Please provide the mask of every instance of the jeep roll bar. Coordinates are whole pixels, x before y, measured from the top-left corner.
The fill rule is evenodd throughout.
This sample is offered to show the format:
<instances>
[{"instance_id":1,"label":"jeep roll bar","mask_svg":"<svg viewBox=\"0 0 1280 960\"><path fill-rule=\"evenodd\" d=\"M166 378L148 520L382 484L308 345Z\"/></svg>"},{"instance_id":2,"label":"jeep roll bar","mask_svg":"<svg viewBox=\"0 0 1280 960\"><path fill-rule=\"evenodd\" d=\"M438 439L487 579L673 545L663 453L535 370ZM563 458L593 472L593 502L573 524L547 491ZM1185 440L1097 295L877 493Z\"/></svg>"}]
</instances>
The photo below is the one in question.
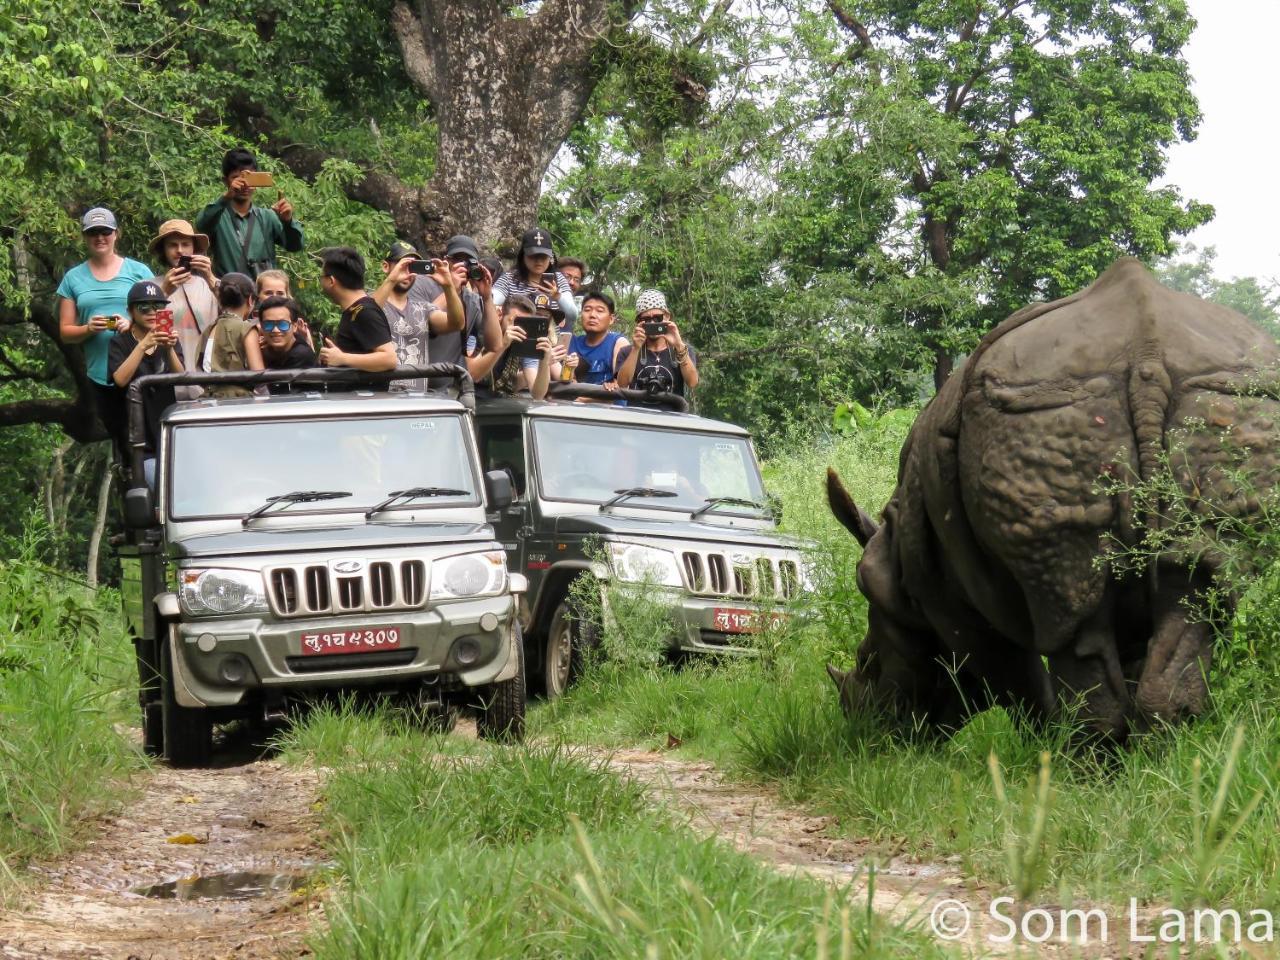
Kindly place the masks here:
<instances>
[{"instance_id":1,"label":"jeep roll bar","mask_svg":"<svg viewBox=\"0 0 1280 960\"><path fill-rule=\"evenodd\" d=\"M683 397L669 392L627 388L608 390L599 385L569 382L556 382L549 385L546 399L563 400L587 399L611 402L620 398L635 404L652 407L657 407L680 413L688 412L688 403Z\"/></svg>"},{"instance_id":2,"label":"jeep roll bar","mask_svg":"<svg viewBox=\"0 0 1280 960\"><path fill-rule=\"evenodd\" d=\"M458 389L458 400L469 413L475 410L475 386L464 366L448 363L432 363L423 365L403 365L388 371L364 371L343 367L322 367L280 370L164 373L144 376L132 381L127 390L127 413L130 477L130 486L143 485L143 463L146 440L145 391L164 386L193 386L234 385L251 389L259 385L284 384L309 384L355 388L401 380L411 380L447 377L455 381Z\"/></svg>"}]
</instances>

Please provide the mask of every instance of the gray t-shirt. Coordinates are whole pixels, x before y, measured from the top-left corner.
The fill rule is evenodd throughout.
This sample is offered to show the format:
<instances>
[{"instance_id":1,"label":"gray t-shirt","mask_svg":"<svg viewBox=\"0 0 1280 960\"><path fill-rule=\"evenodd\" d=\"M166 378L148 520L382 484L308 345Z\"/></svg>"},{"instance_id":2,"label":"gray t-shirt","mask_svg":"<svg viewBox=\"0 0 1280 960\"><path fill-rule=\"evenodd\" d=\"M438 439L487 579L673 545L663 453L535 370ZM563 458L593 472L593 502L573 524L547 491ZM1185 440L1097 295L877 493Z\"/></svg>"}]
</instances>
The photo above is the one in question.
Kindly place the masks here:
<instances>
[{"instance_id":1,"label":"gray t-shirt","mask_svg":"<svg viewBox=\"0 0 1280 960\"><path fill-rule=\"evenodd\" d=\"M396 349L398 361L401 365L424 365L433 360L429 346L430 335L429 320L431 313L437 309L435 301L444 291L434 280L424 276L417 276L407 293L404 310L398 309L389 299L383 307ZM425 388L424 381L399 381L393 384L393 389L406 390L420 390Z\"/></svg>"},{"instance_id":2,"label":"gray t-shirt","mask_svg":"<svg viewBox=\"0 0 1280 960\"><path fill-rule=\"evenodd\" d=\"M465 288L461 293L464 309L465 320L463 330L439 335L432 334L430 347L432 363L450 363L465 366L465 357L469 342L474 343L482 331L483 311L483 302L477 293ZM431 385L432 389L440 389L452 386L453 380L442 378L432 380Z\"/></svg>"}]
</instances>

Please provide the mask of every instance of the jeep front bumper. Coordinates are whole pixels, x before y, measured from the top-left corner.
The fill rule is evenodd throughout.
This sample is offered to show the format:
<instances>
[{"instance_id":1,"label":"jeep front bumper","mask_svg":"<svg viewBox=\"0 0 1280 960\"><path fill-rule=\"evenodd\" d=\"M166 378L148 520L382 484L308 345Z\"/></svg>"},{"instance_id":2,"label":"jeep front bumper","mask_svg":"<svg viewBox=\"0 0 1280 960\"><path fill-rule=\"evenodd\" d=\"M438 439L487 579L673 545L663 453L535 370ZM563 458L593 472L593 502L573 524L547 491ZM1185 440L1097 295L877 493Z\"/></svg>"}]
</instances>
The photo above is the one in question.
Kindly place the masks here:
<instances>
[{"instance_id":1,"label":"jeep front bumper","mask_svg":"<svg viewBox=\"0 0 1280 960\"><path fill-rule=\"evenodd\" d=\"M259 618L193 620L175 624L171 634L176 699L182 706L193 707L238 705L248 690L275 690L282 694L296 691L364 686L385 686L447 674L465 686L479 686L508 678L516 661L512 632L515 604L511 594L494 597L444 602L425 610L269 622ZM305 654L303 636L340 630L375 630L399 627L401 640L396 648L371 652Z\"/></svg>"}]
</instances>

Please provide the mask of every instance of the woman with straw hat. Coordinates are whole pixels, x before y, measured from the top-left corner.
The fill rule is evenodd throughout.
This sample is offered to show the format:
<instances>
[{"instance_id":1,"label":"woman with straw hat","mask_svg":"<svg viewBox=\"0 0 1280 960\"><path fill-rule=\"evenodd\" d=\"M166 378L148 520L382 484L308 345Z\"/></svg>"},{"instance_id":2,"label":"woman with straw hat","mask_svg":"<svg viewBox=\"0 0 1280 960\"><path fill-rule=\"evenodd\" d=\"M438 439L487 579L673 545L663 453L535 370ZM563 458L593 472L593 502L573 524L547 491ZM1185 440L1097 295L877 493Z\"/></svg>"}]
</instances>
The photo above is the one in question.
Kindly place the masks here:
<instances>
[{"instance_id":1,"label":"woman with straw hat","mask_svg":"<svg viewBox=\"0 0 1280 960\"><path fill-rule=\"evenodd\" d=\"M172 219L163 223L149 247L162 264L161 285L168 296L173 314L173 327L186 357L195 357L202 334L216 321L219 311L216 293L217 281L212 271L212 264L207 254L210 239L204 234L197 233L187 220Z\"/></svg>"}]
</instances>

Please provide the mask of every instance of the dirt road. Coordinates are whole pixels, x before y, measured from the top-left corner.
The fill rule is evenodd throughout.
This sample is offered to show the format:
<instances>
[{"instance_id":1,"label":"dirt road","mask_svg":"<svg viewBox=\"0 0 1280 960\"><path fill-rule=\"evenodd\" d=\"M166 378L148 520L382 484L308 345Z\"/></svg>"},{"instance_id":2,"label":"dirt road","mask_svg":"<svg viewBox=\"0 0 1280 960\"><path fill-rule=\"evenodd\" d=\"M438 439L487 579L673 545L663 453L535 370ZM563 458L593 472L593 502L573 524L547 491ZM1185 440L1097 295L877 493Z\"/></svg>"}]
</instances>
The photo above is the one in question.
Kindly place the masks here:
<instances>
[{"instance_id":1,"label":"dirt road","mask_svg":"<svg viewBox=\"0 0 1280 960\"><path fill-rule=\"evenodd\" d=\"M37 869L37 878L21 909L0 916L0 957L92 960L211 960L215 958L274 958L303 956L305 933L318 914L321 894L312 878L321 859L316 774L269 760L257 760L210 771L175 771L161 765L143 777L142 794L115 817L103 819L96 837L71 858ZM199 892L220 894L220 899L176 899ZM149 897L137 892L153 885L163 885Z\"/></svg>"}]
</instances>

